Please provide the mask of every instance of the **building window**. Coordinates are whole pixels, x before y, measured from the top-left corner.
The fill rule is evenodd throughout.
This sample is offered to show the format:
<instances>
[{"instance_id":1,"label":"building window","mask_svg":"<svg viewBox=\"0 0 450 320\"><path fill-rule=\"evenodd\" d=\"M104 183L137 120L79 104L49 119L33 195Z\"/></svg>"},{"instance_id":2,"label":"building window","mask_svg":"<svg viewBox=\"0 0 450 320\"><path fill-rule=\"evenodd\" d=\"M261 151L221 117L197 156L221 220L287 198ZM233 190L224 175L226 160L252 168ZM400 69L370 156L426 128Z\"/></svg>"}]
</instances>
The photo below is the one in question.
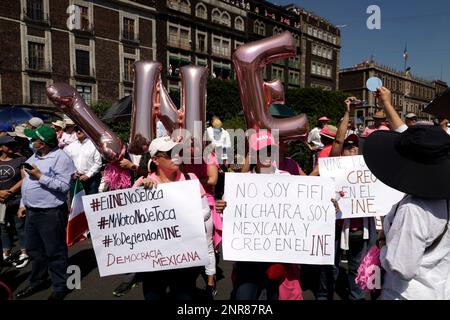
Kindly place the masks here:
<instances>
[{"instance_id":1,"label":"building window","mask_svg":"<svg viewBox=\"0 0 450 320\"><path fill-rule=\"evenodd\" d=\"M219 10L218 9L214 9L212 12L212 22L219 23L221 22L221 15Z\"/></svg>"},{"instance_id":2,"label":"building window","mask_svg":"<svg viewBox=\"0 0 450 320\"><path fill-rule=\"evenodd\" d=\"M207 10L205 6L201 3L198 3L196 7L196 17L202 18L203 19L207 19Z\"/></svg>"},{"instance_id":3,"label":"building window","mask_svg":"<svg viewBox=\"0 0 450 320\"><path fill-rule=\"evenodd\" d=\"M212 64L212 76L213 78L222 79L220 80L224 79L226 80L231 79L231 65L226 63L217 62L213 61Z\"/></svg>"},{"instance_id":4,"label":"building window","mask_svg":"<svg viewBox=\"0 0 450 320\"><path fill-rule=\"evenodd\" d=\"M169 66L168 71L169 69L169 76L176 76L176 77L180 76L181 68L182 67L191 64L191 60L189 56L173 53L168 52L168 56Z\"/></svg>"},{"instance_id":5,"label":"building window","mask_svg":"<svg viewBox=\"0 0 450 320\"><path fill-rule=\"evenodd\" d=\"M86 103L86 104L91 105L92 101L92 88L91 86L81 85L77 85L76 87L77 91L83 98Z\"/></svg>"},{"instance_id":6,"label":"building window","mask_svg":"<svg viewBox=\"0 0 450 320\"><path fill-rule=\"evenodd\" d=\"M230 58L231 53L231 43L230 39L227 39L216 36L212 37L213 42L212 51L213 55Z\"/></svg>"},{"instance_id":7,"label":"building window","mask_svg":"<svg viewBox=\"0 0 450 320\"><path fill-rule=\"evenodd\" d=\"M124 16L123 21L123 38L127 40L136 40L135 37L135 22L133 19L125 18Z\"/></svg>"},{"instance_id":8,"label":"building window","mask_svg":"<svg viewBox=\"0 0 450 320\"><path fill-rule=\"evenodd\" d=\"M244 25L244 21L240 16L236 17L235 22L235 29L240 31L244 31L245 29Z\"/></svg>"},{"instance_id":9,"label":"building window","mask_svg":"<svg viewBox=\"0 0 450 320\"><path fill-rule=\"evenodd\" d=\"M44 18L44 11L43 0L27 0L27 6L26 13L27 17L33 20L38 21L42 21Z\"/></svg>"},{"instance_id":10,"label":"building window","mask_svg":"<svg viewBox=\"0 0 450 320\"><path fill-rule=\"evenodd\" d=\"M196 65L201 66L207 67L207 59L199 58L197 56L196 61Z\"/></svg>"},{"instance_id":11,"label":"building window","mask_svg":"<svg viewBox=\"0 0 450 320\"><path fill-rule=\"evenodd\" d=\"M298 69L300 66L300 58L297 56L293 58L289 58L289 67Z\"/></svg>"},{"instance_id":12,"label":"building window","mask_svg":"<svg viewBox=\"0 0 450 320\"><path fill-rule=\"evenodd\" d=\"M284 80L284 70L281 68L276 67L272 67L272 78L274 78L278 79L283 82Z\"/></svg>"},{"instance_id":13,"label":"building window","mask_svg":"<svg viewBox=\"0 0 450 320\"><path fill-rule=\"evenodd\" d=\"M38 104L43 105L47 103L46 98L46 82L36 81L30 81L30 103L33 104Z\"/></svg>"},{"instance_id":14,"label":"building window","mask_svg":"<svg viewBox=\"0 0 450 320\"><path fill-rule=\"evenodd\" d=\"M190 6L190 2L187 0L180 0L180 11L185 13L190 14L191 12Z\"/></svg>"},{"instance_id":15,"label":"building window","mask_svg":"<svg viewBox=\"0 0 450 320\"><path fill-rule=\"evenodd\" d=\"M326 71L327 69L326 76L331 78L331 66L327 66L327 67Z\"/></svg>"},{"instance_id":16,"label":"building window","mask_svg":"<svg viewBox=\"0 0 450 320\"><path fill-rule=\"evenodd\" d=\"M231 27L231 19L230 15L227 12L223 12L222 15L222 24L227 25L225 26Z\"/></svg>"},{"instance_id":17,"label":"building window","mask_svg":"<svg viewBox=\"0 0 450 320\"><path fill-rule=\"evenodd\" d=\"M265 24L263 22L255 21L254 26L254 33L264 36L265 34Z\"/></svg>"},{"instance_id":18,"label":"building window","mask_svg":"<svg viewBox=\"0 0 450 320\"><path fill-rule=\"evenodd\" d=\"M196 47L198 52L207 53L207 37L206 33L203 33L197 32L197 40Z\"/></svg>"},{"instance_id":19,"label":"building window","mask_svg":"<svg viewBox=\"0 0 450 320\"><path fill-rule=\"evenodd\" d=\"M236 49L242 45L243 45L243 42L235 40L234 43L234 49Z\"/></svg>"},{"instance_id":20,"label":"building window","mask_svg":"<svg viewBox=\"0 0 450 320\"><path fill-rule=\"evenodd\" d=\"M124 77L123 77L125 81L133 81L133 71L134 59L124 58Z\"/></svg>"},{"instance_id":21,"label":"building window","mask_svg":"<svg viewBox=\"0 0 450 320\"><path fill-rule=\"evenodd\" d=\"M90 66L89 51L81 50L76 50L76 73L79 75L85 75L89 76L90 74Z\"/></svg>"},{"instance_id":22,"label":"building window","mask_svg":"<svg viewBox=\"0 0 450 320\"><path fill-rule=\"evenodd\" d=\"M81 6L77 6L80 8L81 18L81 30L88 31L92 29L91 25L90 27L89 14L89 8L87 7Z\"/></svg>"},{"instance_id":23,"label":"building window","mask_svg":"<svg viewBox=\"0 0 450 320\"><path fill-rule=\"evenodd\" d=\"M315 62L312 62L311 73L313 74L317 74L317 66Z\"/></svg>"},{"instance_id":24,"label":"building window","mask_svg":"<svg viewBox=\"0 0 450 320\"><path fill-rule=\"evenodd\" d=\"M273 29L273 35L281 34L283 31L283 30L276 27Z\"/></svg>"},{"instance_id":25,"label":"building window","mask_svg":"<svg viewBox=\"0 0 450 320\"><path fill-rule=\"evenodd\" d=\"M30 42L28 44L28 68L32 70L43 70L44 68L44 61L45 63L44 54L44 44L40 43Z\"/></svg>"},{"instance_id":26,"label":"building window","mask_svg":"<svg viewBox=\"0 0 450 320\"><path fill-rule=\"evenodd\" d=\"M189 50L191 49L190 30L189 28L185 28L175 25L169 25L169 45L171 46Z\"/></svg>"},{"instance_id":27,"label":"building window","mask_svg":"<svg viewBox=\"0 0 450 320\"><path fill-rule=\"evenodd\" d=\"M313 31L313 36L316 37L317 37L317 29L314 28Z\"/></svg>"},{"instance_id":28,"label":"building window","mask_svg":"<svg viewBox=\"0 0 450 320\"><path fill-rule=\"evenodd\" d=\"M298 85L299 83L299 72L289 71L289 83L292 84Z\"/></svg>"},{"instance_id":29,"label":"building window","mask_svg":"<svg viewBox=\"0 0 450 320\"><path fill-rule=\"evenodd\" d=\"M131 88L124 88L124 96L131 96L133 93L133 89Z\"/></svg>"},{"instance_id":30,"label":"building window","mask_svg":"<svg viewBox=\"0 0 450 320\"><path fill-rule=\"evenodd\" d=\"M167 0L167 4L169 8L179 11L189 14L191 13L191 9L190 2L187 0Z\"/></svg>"},{"instance_id":31,"label":"building window","mask_svg":"<svg viewBox=\"0 0 450 320\"><path fill-rule=\"evenodd\" d=\"M308 34L311 35L313 34L313 31L311 26L308 26L307 31Z\"/></svg>"},{"instance_id":32,"label":"building window","mask_svg":"<svg viewBox=\"0 0 450 320\"><path fill-rule=\"evenodd\" d=\"M301 47L300 36L298 35L294 35L295 41L296 41L296 45L297 47Z\"/></svg>"}]
</instances>

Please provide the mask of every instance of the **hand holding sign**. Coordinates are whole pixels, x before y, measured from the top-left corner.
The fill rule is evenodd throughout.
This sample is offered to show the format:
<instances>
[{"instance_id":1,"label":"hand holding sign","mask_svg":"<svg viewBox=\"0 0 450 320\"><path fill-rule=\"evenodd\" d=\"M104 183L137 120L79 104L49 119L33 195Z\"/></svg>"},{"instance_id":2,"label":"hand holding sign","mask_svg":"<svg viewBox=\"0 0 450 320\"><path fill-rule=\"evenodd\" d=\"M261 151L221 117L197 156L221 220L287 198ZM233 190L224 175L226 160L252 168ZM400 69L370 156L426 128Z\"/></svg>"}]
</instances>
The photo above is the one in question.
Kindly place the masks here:
<instances>
[{"instance_id":1,"label":"hand holding sign","mask_svg":"<svg viewBox=\"0 0 450 320\"><path fill-rule=\"evenodd\" d=\"M348 156L342 157L323 158L319 159L320 176L334 178L336 186L336 192L340 192L341 199L339 201L339 206L341 210L336 217L337 219L382 216L387 214L391 207L403 197L403 193L389 187L384 184L375 177L365 164L363 156Z\"/></svg>"},{"instance_id":2,"label":"hand holding sign","mask_svg":"<svg viewBox=\"0 0 450 320\"><path fill-rule=\"evenodd\" d=\"M382 83L381 79L380 79L376 77L370 77L366 82L366 87L369 91L373 92L377 92L377 88L382 87L383 84Z\"/></svg>"}]
</instances>

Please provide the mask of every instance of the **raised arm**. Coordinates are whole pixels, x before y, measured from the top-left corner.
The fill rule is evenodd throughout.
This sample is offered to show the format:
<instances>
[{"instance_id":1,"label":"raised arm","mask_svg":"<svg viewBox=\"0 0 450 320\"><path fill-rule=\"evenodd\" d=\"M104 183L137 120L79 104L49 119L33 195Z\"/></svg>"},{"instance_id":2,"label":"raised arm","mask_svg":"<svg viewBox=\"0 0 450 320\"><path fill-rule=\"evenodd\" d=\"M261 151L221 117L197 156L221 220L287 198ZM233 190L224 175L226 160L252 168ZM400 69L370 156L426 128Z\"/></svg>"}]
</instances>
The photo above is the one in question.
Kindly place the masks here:
<instances>
[{"instance_id":1,"label":"raised arm","mask_svg":"<svg viewBox=\"0 0 450 320\"><path fill-rule=\"evenodd\" d=\"M401 119L391 102L391 94L390 90L384 87L378 87L375 95L379 96L380 103L384 110L386 114L391 126L391 130L399 131L403 131L407 128L405 124Z\"/></svg>"},{"instance_id":2,"label":"raised arm","mask_svg":"<svg viewBox=\"0 0 450 320\"><path fill-rule=\"evenodd\" d=\"M344 140L345 142L345 135L348 127L349 119L350 105L352 101L356 100L356 97L348 97L344 102L345 106L345 110L343 119L339 125L336 135L336 137L333 143L332 149L330 153L329 157L337 157L342 155Z\"/></svg>"}]
</instances>

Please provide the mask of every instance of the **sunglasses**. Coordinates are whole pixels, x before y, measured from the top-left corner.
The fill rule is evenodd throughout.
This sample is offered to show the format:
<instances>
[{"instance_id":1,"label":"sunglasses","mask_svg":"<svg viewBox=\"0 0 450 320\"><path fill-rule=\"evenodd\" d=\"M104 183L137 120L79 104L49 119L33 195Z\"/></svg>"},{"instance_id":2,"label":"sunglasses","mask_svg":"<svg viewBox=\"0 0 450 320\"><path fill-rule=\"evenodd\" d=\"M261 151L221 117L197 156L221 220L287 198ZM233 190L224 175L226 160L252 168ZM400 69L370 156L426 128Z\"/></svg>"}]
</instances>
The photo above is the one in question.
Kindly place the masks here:
<instances>
[{"instance_id":1,"label":"sunglasses","mask_svg":"<svg viewBox=\"0 0 450 320\"><path fill-rule=\"evenodd\" d=\"M183 150L179 150L179 152L177 152L173 149L166 152L159 151L155 156L156 157L161 157L167 159L172 159L176 156L183 157Z\"/></svg>"}]
</instances>

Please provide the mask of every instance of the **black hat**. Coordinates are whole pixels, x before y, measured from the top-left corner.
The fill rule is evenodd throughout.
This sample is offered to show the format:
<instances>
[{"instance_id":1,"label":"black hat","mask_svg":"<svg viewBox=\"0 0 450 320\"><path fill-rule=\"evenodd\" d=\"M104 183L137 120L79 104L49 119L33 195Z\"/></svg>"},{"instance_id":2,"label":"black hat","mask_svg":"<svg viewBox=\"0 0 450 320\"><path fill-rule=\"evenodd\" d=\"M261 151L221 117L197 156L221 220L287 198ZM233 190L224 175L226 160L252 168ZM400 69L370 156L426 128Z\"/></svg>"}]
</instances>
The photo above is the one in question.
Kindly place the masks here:
<instances>
[{"instance_id":1,"label":"black hat","mask_svg":"<svg viewBox=\"0 0 450 320\"><path fill-rule=\"evenodd\" d=\"M399 133L392 131L376 131L370 135L365 143L363 153L365 161L368 167L377 178L387 185L405 193L428 199L450 199L450 189L448 185L450 174L450 136L441 127L417 125L409 128L404 133Z\"/></svg>"},{"instance_id":2,"label":"black hat","mask_svg":"<svg viewBox=\"0 0 450 320\"><path fill-rule=\"evenodd\" d=\"M434 115L435 117L444 118L450 118L450 88L448 88L433 99L423 110L426 113Z\"/></svg>"}]
</instances>

